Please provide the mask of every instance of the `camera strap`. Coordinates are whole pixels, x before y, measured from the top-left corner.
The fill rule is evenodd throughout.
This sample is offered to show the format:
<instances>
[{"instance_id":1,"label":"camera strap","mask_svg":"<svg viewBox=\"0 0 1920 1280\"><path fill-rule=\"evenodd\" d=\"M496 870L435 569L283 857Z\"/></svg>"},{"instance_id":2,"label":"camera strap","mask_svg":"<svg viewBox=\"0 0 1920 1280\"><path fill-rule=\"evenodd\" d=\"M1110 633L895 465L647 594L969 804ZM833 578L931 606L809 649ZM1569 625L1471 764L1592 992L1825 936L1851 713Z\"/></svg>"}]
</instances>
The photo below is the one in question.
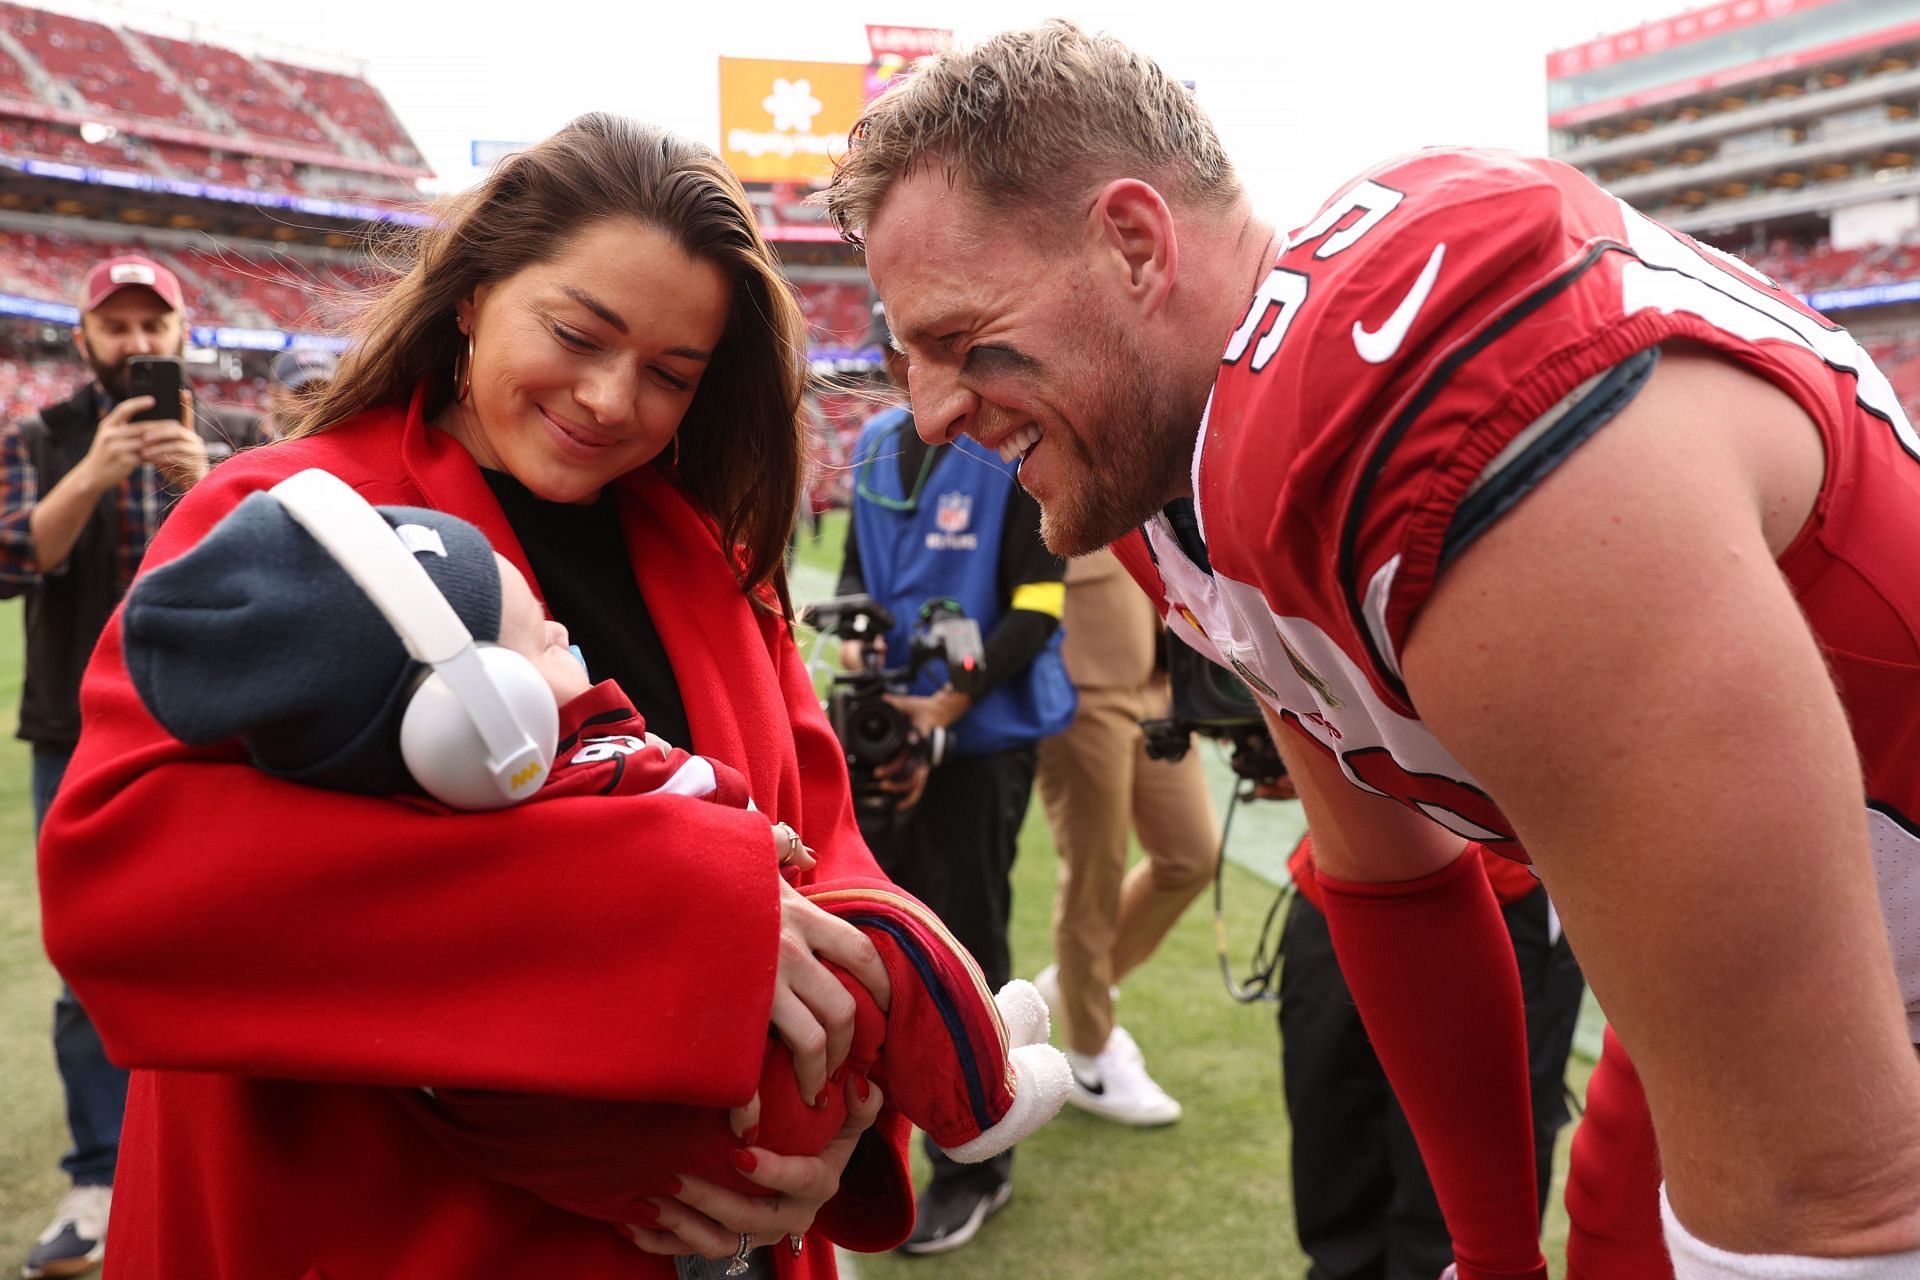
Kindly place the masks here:
<instances>
[{"instance_id":1,"label":"camera strap","mask_svg":"<svg viewBox=\"0 0 1920 1280\"><path fill-rule=\"evenodd\" d=\"M1243 805L1256 802L1258 785L1250 780L1241 780L1227 808L1216 858L1213 892L1213 918L1217 955L1223 980L1231 998L1239 1003L1278 1002L1280 973L1283 960L1279 927L1284 920L1284 909L1298 890L1291 879L1278 892L1264 919L1256 942L1249 972L1243 979L1236 979L1230 957L1224 917L1224 882L1225 854L1235 813Z\"/></svg>"}]
</instances>

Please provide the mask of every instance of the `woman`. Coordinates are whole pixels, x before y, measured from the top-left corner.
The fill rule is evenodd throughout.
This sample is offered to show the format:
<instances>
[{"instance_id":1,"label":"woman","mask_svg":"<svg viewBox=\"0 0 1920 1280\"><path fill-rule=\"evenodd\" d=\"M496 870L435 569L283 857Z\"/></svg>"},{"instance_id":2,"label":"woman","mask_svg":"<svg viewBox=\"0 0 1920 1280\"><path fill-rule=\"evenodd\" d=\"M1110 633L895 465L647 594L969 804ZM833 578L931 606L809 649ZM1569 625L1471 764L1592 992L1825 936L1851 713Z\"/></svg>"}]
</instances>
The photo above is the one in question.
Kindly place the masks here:
<instances>
[{"instance_id":1,"label":"woman","mask_svg":"<svg viewBox=\"0 0 1920 1280\"><path fill-rule=\"evenodd\" d=\"M112 626L82 690L86 730L41 847L48 951L93 1012L112 1057L134 1070L112 1229L111 1275L684 1276L737 1253L764 1275L831 1276L832 1242L887 1248L911 1225L902 1124L892 1115L863 1138L880 1107L877 1089L841 1074L853 1003L822 961L830 958L885 997L885 973L865 939L781 884L768 819L797 828L827 875L878 874L852 822L845 767L795 652L775 583L800 488L802 325L737 183L707 150L648 127L596 114L511 159L421 236L411 267L360 319L354 347L285 443L227 463L176 511L149 553L150 567L180 554L247 495L309 465L333 470L371 501L439 508L477 523L581 643L595 678L617 678L658 733L742 770L762 813L669 796L613 797L454 817L278 781L250 768L235 748L191 749L164 734L137 703ZM691 1179L625 1234L472 1172L407 1119L386 1086L422 1085L732 1106L750 1143L752 1093L769 1027L791 1047L803 1090L846 1089L850 1124L816 1159L746 1149L762 1199Z\"/></svg>"}]
</instances>

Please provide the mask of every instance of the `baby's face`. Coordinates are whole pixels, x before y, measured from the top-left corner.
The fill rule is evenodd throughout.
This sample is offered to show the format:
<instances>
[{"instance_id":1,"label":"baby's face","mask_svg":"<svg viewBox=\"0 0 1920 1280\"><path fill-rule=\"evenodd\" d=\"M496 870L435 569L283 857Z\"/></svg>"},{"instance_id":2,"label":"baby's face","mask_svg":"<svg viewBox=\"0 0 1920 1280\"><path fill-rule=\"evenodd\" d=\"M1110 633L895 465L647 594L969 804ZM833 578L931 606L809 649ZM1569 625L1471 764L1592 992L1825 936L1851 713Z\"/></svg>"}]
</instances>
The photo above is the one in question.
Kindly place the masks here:
<instances>
[{"instance_id":1,"label":"baby's face","mask_svg":"<svg viewBox=\"0 0 1920 1280\"><path fill-rule=\"evenodd\" d=\"M523 576L511 562L496 552L495 557L501 576L502 608L499 644L528 658L542 674L559 704L563 705L591 687L586 671L570 651L568 633L562 625L547 618Z\"/></svg>"}]
</instances>

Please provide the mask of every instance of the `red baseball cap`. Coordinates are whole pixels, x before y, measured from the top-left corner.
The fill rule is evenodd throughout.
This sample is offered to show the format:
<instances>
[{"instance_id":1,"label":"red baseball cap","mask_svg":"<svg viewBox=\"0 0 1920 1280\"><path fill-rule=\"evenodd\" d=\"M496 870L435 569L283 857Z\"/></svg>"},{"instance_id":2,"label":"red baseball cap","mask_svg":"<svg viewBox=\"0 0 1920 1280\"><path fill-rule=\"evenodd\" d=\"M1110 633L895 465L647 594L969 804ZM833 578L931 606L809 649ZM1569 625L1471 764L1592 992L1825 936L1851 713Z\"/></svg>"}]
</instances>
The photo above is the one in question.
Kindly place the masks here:
<instances>
[{"instance_id":1,"label":"red baseball cap","mask_svg":"<svg viewBox=\"0 0 1920 1280\"><path fill-rule=\"evenodd\" d=\"M81 311L90 313L119 291L131 287L141 287L152 291L174 311L185 311L184 301L180 283L173 272L159 263L140 255L127 255L110 259L96 265L86 278Z\"/></svg>"}]
</instances>

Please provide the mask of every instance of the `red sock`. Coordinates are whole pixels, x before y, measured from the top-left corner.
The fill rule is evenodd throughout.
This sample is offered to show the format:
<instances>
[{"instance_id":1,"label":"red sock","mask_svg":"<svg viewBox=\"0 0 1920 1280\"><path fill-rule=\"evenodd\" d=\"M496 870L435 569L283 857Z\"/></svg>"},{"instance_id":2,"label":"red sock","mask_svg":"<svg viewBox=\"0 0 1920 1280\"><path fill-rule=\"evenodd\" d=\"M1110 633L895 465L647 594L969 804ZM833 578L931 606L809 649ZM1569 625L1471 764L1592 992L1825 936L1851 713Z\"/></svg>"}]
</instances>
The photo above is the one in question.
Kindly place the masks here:
<instances>
[{"instance_id":1,"label":"red sock","mask_svg":"<svg viewBox=\"0 0 1920 1280\"><path fill-rule=\"evenodd\" d=\"M1453 1242L1459 1280L1547 1280L1539 1243L1527 1046L1521 990L1513 948L1475 845L1454 864L1417 881L1386 884L1342 882L1317 873L1336 954L1375 1051L1413 1128Z\"/></svg>"},{"instance_id":2,"label":"red sock","mask_svg":"<svg viewBox=\"0 0 1920 1280\"><path fill-rule=\"evenodd\" d=\"M1602 1056L1589 1082L1584 1116L1574 1135L1566 1195L1570 1222L1567 1280L1673 1280L1674 1271L1666 1249L1659 1208L1660 1167L1655 1134L1637 1073L1610 1027L1606 1030Z\"/></svg>"}]
</instances>

